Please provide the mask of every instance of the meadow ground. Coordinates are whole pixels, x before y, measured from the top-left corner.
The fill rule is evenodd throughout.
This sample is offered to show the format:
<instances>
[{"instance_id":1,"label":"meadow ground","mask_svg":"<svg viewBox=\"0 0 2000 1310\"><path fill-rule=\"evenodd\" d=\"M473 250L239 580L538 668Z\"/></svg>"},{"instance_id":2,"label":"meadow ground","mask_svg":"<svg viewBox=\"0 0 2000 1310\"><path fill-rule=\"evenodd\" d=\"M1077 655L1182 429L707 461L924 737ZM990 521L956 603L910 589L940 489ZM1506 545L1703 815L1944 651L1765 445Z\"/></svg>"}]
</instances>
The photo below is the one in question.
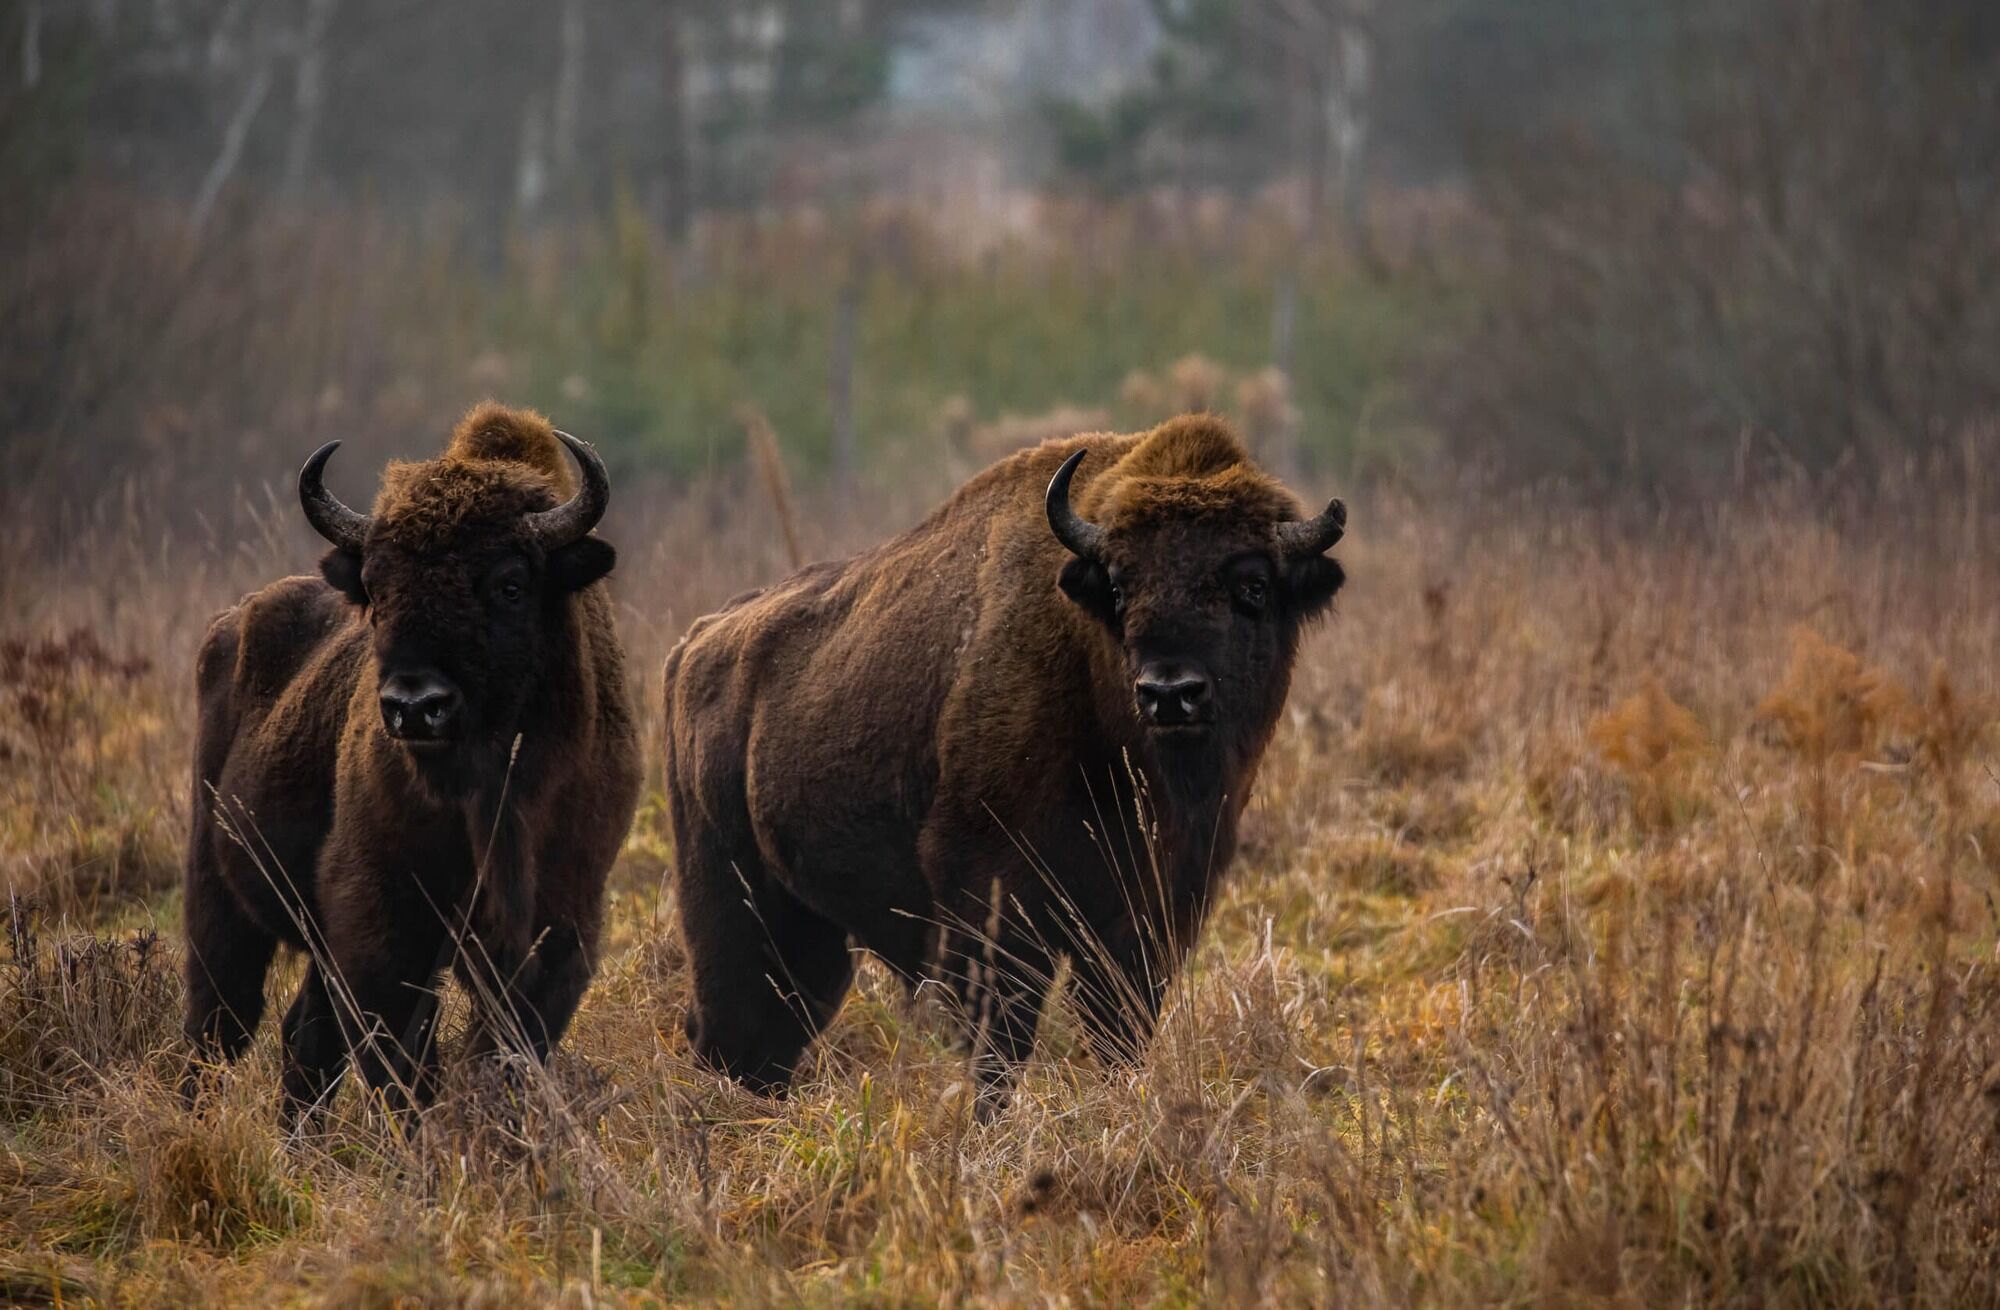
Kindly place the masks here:
<instances>
[{"instance_id":1,"label":"meadow ground","mask_svg":"<svg viewBox=\"0 0 2000 1310\"><path fill-rule=\"evenodd\" d=\"M136 499L84 518L0 528L0 856L12 896L0 958L0 1299L50 1304L609 1305L692 1301L1018 1304L1303 1301L1343 1304L1993 1304L2000 1296L2000 740L2000 525L1970 449L1964 466L1835 495L1786 484L1649 514L1461 486L1355 497L1339 615L1311 638L1252 807L1244 849L1149 1059L1129 1072L1097 1067L1059 1001L1012 1108L980 1123L943 1017L872 966L784 1102L753 1098L692 1066L679 1031L687 985L655 789L614 878L609 953L560 1058L516 1087L463 1071L415 1140L404 1141L347 1091L325 1136L288 1142L277 1129L275 1024L199 1114L178 1103L178 860L187 814L192 652L208 616L251 585L316 558L284 496L171 530ZM744 494L625 498L608 531L624 552L615 587L635 674L651 690L662 655L692 616L784 567L768 501ZM917 512L910 504L803 513L808 551L838 552Z\"/></svg>"}]
</instances>

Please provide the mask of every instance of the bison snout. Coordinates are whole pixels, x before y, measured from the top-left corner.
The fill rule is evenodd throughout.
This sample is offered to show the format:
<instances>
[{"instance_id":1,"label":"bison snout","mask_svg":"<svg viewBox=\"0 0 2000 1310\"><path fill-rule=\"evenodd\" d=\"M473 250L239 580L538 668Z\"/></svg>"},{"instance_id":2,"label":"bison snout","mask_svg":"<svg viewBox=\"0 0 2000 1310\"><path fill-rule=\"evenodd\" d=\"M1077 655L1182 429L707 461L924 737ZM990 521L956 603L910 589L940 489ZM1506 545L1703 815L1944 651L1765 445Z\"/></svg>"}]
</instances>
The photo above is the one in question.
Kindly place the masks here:
<instances>
[{"instance_id":1,"label":"bison snout","mask_svg":"<svg viewBox=\"0 0 2000 1310\"><path fill-rule=\"evenodd\" d=\"M398 674L390 677L381 684L379 700L384 725L390 737L407 742L447 742L457 735L464 703L460 691L433 674L406 675Z\"/></svg>"},{"instance_id":2,"label":"bison snout","mask_svg":"<svg viewBox=\"0 0 2000 1310\"><path fill-rule=\"evenodd\" d=\"M1210 715L1211 681L1200 671L1185 667L1148 667L1142 671L1135 684L1137 706L1144 721L1150 725L1162 727L1186 726L1205 723Z\"/></svg>"}]
</instances>

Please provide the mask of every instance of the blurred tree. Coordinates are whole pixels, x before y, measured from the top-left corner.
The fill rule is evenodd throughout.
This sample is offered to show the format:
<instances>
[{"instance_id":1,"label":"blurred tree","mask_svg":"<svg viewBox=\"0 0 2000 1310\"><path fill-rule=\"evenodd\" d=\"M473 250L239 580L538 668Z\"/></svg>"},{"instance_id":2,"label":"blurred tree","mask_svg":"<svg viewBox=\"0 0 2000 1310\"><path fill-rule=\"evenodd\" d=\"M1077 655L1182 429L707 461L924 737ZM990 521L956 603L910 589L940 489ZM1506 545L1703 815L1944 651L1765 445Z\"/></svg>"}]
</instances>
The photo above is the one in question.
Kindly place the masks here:
<instances>
[{"instance_id":1,"label":"blurred tree","mask_svg":"<svg viewBox=\"0 0 2000 1310\"><path fill-rule=\"evenodd\" d=\"M1060 164L1069 174L1099 189L1116 191L1167 180L1181 185L1219 185L1241 190L1284 175L1300 180L1304 233L1314 235L1330 191L1338 200L1345 236L1365 248L1367 160L1372 124L1380 24L1373 0L1148 0L1165 39L1147 81L1095 102L1064 96L1051 97L1044 108Z\"/></svg>"},{"instance_id":2,"label":"blurred tree","mask_svg":"<svg viewBox=\"0 0 2000 1310\"><path fill-rule=\"evenodd\" d=\"M202 221L235 185L301 201L310 191L365 192L381 203L423 207L444 198L458 204L495 251L508 224L607 209L621 178L649 197L664 225L679 233L702 207L759 205L798 151L821 164L827 135L880 101L899 27L912 14L972 4L977 0L456 0L165 0L149 5L46 6L43 0L15 0L3 10L19 55L14 99L46 88L48 69L61 62L83 88L84 156L98 173L188 197L191 216Z\"/></svg>"},{"instance_id":3,"label":"blurred tree","mask_svg":"<svg viewBox=\"0 0 2000 1310\"><path fill-rule=\"evenodd\" d=\"M1752 6L1713 0L1629 0L1626 21L1611 29L1549 24L1541 44L1517 37L1501 73L1520 100L1467 135L1475 189L1499 236L1481 327L1451 359L1434 394L1457 445L1519 468L1657 480L1727 470L1745 449L1819 468L1853 455L1871 463L1956 443L2000 410L2000 310L1989 290L2000 260L2000 12L1985 0L1772 0ZM1571 46L1582 32L1606 37L1583 59Z\"/></svg>"},{"instance_id":4,"label":"blurred tree","mask_svg":"<svg viewBox=\"0 0 2000 1310\"><path fill-rule=\"evenodd\" d=\"M1095 103L1072 97L1053 97L1043 108L1060 165L1068 175L1100 192L1120 192L1159 182L1247 190L1274 179L1290 179L1298 201L1293 247L1276 263L1268 358L1283 377L1291 378L1303 261L1321 238L1328 201L1337 202L1340 239L1364 260L1373 260L1366 195L1381 23L1373 0L1148 0L1164 38L1149 79ZM1282 472L1290 472L1297 455L1289 428L1266 455Z\"/></svg>"}]
</instances>

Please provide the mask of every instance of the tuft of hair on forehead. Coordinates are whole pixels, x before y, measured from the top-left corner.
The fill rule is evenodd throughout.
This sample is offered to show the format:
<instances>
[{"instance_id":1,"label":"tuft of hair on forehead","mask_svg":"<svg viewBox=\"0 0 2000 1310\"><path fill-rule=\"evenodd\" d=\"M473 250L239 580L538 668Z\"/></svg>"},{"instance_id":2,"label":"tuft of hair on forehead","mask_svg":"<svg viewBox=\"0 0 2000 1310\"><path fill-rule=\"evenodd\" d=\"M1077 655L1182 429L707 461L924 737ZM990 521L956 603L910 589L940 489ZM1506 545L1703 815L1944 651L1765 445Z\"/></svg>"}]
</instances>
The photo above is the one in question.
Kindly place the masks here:
<instances>
[{"instance_id":1,"label":"tuft of hair on forehead","mask_svg":"<svg viewBox=\"0 0 2000 1310\"><path fill-rule=\"evenodd\" d=\"M508 462L525 464L548 479L558 496L565 499L576 492L576 481L569 457L547 418L534 410L513 408L488 400L472 407L457 424L444 456L446 460Z\"/></svg>"},{"instance_id":2,"label":"tuft of hair on forehead","mask_svg":"<svg viewBox=\"0 0 2000 1310\"><path fill-rule=\"evenodd\" d=\"M1278 481L1257 466L1227 420L1214 414L1196 413L1170 419L1145 434L1092 484L1085 513L1108 528L1136 528L1171 518L1270 523L1298 518L1299 502Z\"/></svg>"},{"instance_id":3,"label":"tuft of hair on forehead","mask_svg":"<svg viewBox=\"0 0 2000 1310\"><path fill-rule=\"evenodd\" d=\"M576 482L567 453L544 415L488 402L473 407L458 423L442 456L418 463L392 461L385 469L375 508L380 538L419 552L447 548L468 531L488 531L518 524L526 513L550 508L576 492Z\"/></svg>"}]
</instances>

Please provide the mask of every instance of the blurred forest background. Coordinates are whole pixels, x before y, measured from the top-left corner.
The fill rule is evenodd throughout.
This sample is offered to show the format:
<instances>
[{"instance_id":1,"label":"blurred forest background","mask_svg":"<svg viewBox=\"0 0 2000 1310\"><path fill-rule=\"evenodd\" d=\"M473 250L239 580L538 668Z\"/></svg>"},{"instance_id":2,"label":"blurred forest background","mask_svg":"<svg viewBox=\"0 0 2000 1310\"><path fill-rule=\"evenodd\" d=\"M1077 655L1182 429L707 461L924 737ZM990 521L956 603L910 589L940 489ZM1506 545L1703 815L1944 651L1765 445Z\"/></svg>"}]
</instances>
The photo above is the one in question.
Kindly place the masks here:
<instances>
[{"instance_id":1,"label":"blurred forest background","mask_svg":"<svg viewBox=\"0 0 2000 1310\"><path fill-rule=\"evenodd\" d=\"M1966 458L2000 415L2000 7L1981 0L315 0L5 0L0 14L0 411L10 494L86 500L168 463L182 485L284 482L300 454L331 435L356 443L351 464L429 449L464 405L487 394L539 406L604 447L624 476L735 477L760 412L806 493L935 474L940 485L1018 442L1087 425L1136 425L1193 404L1233 411L1279 468L1405 479L1442 467L1659 490L1785 470L1873 477L1887 463Z\"/></svg>"},{"instance_id":2,"label":"blurred forest background","mask_svg":"<svg viewBox=\"0 0 2000 1310\"><path fill-rule=\"evenodd\" d=\"M1993 1306L2000 1259L2000 476L2000 1L1937 0L0 0L0 1303L154 1305L1138 1304ZM616 618L655 741L661 664L692 619L796 566L879 542L973 470L1036 438L1219 408L1306 499L1349 498L1340 615L1304 643L1227 885L1141 1068L1098 1066L1068 1005L1054 1006L1013 1108L977 1123L948 1023L875 964L781 1104L718 1080L690 1060L661 753L611 886L598 978L550 1076L486 1081L472 1061L423 1132L405 1139L349 1095L323 1137L276 1123L277 1023L198 1115L180 1101L180 859L193 806L194 653L218 608L321 554L292 488L307 452L339 437L333 489L364 504L386 458L430 455L468 404L488 396L541 407L613 464Z\"/></svg>"}]
</instances>

